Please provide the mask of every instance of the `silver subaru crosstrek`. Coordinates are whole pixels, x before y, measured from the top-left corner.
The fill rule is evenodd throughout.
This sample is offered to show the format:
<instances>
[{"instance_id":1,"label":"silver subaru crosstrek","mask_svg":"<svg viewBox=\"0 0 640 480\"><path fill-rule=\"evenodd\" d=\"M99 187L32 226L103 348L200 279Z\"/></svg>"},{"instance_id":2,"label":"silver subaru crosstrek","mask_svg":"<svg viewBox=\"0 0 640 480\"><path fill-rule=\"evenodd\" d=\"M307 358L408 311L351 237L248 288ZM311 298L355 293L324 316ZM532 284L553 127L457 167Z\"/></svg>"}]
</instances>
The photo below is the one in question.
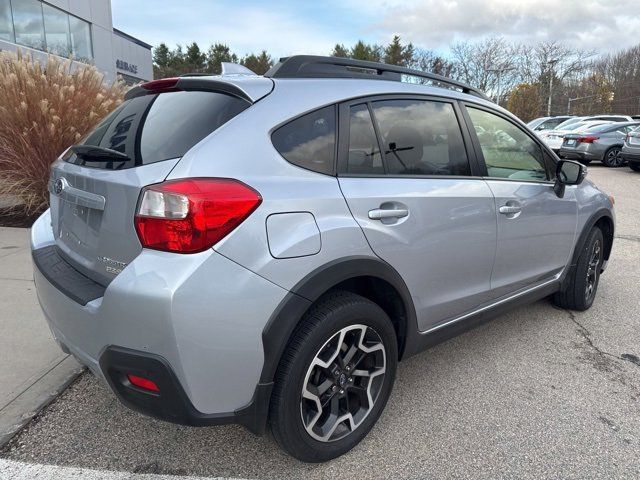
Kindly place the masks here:
<instances>
[{"instance_id":1,"label":"silver subaru crosstrek","mask_svg":"<svg viewBox=\"0 0 640 480\"><path fill-rule=\"evenodd\" d=\"M585 310L591 306L612 247L614 228L613 200L584 178L587 168L576 162L559 160L524 124L473 88L442 77L383 64L325 57L296 56L283 59L262 77L228 64L222 76L191 76L153 81L131 89L124 102L78 144L70 147L51 167L50 208L34 225L31 239L38 296L56 341L106 383L125 405L158 418L189 425L241 424L258 434L270 427L277 442L292 455L304 461L325 461L347 452L367 434L382 413L391 392L398 362L516 305L550 296L562 308Z\"/></svg>"}]
</instances>

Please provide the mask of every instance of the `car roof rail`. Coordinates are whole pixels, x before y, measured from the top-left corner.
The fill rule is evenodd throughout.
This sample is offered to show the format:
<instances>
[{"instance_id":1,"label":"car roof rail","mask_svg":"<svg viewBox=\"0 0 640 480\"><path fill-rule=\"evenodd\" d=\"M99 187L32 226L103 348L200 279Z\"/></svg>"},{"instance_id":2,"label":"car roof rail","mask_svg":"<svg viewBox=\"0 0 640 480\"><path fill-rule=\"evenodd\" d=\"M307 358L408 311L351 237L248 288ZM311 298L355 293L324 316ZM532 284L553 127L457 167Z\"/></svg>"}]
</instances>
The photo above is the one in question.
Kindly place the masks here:
<instances>
[{"instance_id":1,"label":"car roof rail","mask_svg":"<svg viewBox=\"0 0 640 480\"><path fill-rule=\"evenodd\" d=\"M272 78L352 78L375 79L395 81L402 81L403 75L425 79L460 90L464 93L476 96L485 100L491 101L487 95L482 91L464 83L436 74L394 65L375 62L337 57L332 57L304 55L293 56L280 58L279 62L263 75L267 77Z\"/></svg>"}]
</instances>

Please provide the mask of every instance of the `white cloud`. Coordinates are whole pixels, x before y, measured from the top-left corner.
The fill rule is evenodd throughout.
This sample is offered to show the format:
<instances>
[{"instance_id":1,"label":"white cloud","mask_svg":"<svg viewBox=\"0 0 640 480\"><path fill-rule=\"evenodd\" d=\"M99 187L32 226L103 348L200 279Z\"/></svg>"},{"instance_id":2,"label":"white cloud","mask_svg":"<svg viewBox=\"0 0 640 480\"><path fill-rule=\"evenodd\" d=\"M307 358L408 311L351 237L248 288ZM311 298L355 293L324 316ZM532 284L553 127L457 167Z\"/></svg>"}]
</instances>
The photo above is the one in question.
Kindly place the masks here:
<instances>
[{"instance_id":1,"label":"white cloud","mask_svg":"<svg viewBox=\"0 0 640 480\"><path fill-rule=\"evenodd\" d=\"M382 20L372 27L372 31L382 33L382 39L393 33L397 33L416 44L429 48L443 48L458 40L474 40L493 35L501 35L510 40L526 43L534 43L541 40L557 40L575 47L603 50L615 50L639 43L636 34L640 29L640 1L636 0L422 0L419 4L383 6L384 0L373 0L381 5L386 11L380 14Z\"/></svg>"}]
</instances>

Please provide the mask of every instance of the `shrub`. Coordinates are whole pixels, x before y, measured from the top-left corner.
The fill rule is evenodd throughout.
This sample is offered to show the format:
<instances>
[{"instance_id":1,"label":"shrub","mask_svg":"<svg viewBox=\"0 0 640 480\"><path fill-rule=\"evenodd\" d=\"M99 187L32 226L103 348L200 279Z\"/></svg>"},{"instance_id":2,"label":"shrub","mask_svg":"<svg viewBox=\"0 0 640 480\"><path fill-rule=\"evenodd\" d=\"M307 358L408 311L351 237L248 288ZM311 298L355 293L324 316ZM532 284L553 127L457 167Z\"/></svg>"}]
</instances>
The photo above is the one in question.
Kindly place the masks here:
<instances>
[{"instance_id":1,"label":"shrub","mask_svg":"<svg viewBox=\"0 0 640 480\"><path fill-rule=\"evenodd\" d=\"M51 163L69 146L77 142L87 133L107 114L122 102L126 87L122 81L117 81L110 85L105 84L103 76L94 66L74 66L71 61L49 56L46 64L20 53L0 52L0 197L15 199L16 208L29 215L45 208L48 203L47 185Z\"/></svg>"}]
</instances>

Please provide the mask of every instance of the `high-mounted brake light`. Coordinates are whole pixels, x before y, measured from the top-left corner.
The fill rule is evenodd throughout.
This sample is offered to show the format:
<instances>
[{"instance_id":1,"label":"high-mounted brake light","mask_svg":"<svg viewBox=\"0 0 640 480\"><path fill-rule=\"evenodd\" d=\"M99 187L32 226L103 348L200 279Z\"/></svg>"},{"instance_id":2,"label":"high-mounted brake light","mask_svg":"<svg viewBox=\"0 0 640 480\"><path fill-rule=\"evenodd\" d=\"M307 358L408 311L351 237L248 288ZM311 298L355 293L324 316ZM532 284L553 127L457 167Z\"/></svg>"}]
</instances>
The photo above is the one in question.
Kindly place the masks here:
<instances>
[{"instance_id":1,"label":"high-mounted brake light","mask_svg":"<svg viewBox=\"0 0 640 480\"><path fill-rule=\"evenodd\" d=\"M600 138L596 136L586 136L584 137L580 137L575 140L579 143L592 143Z\"/></svg>"},{"instance_id":2,"label":"high-mounted brake light","mask_svg":"<svg viewBox=\"0 0 640 480\"><path fill-rule=\"evenodd\" d=\"M166 78L152 81L140 84L140 87L150 92L155 93L159 93L173 91L177 90L177 85L179 78L176 77L172 78Z\"/></svg>"},{"instance_id":3,"label":"high-mounted brake light","mask_svg":"<svg viewBox=\"0 0 640 480\"><path fill-rule=\"evenodd\" d=\"M193 178L167 181L163 183L147 187L142 191L135 218L135 225L138 236L144 248L181 253L197 253L210 248L241 224L262 202L260 194L250 187L237 180L220 178Z\"/></svg>"}]
</instances>

